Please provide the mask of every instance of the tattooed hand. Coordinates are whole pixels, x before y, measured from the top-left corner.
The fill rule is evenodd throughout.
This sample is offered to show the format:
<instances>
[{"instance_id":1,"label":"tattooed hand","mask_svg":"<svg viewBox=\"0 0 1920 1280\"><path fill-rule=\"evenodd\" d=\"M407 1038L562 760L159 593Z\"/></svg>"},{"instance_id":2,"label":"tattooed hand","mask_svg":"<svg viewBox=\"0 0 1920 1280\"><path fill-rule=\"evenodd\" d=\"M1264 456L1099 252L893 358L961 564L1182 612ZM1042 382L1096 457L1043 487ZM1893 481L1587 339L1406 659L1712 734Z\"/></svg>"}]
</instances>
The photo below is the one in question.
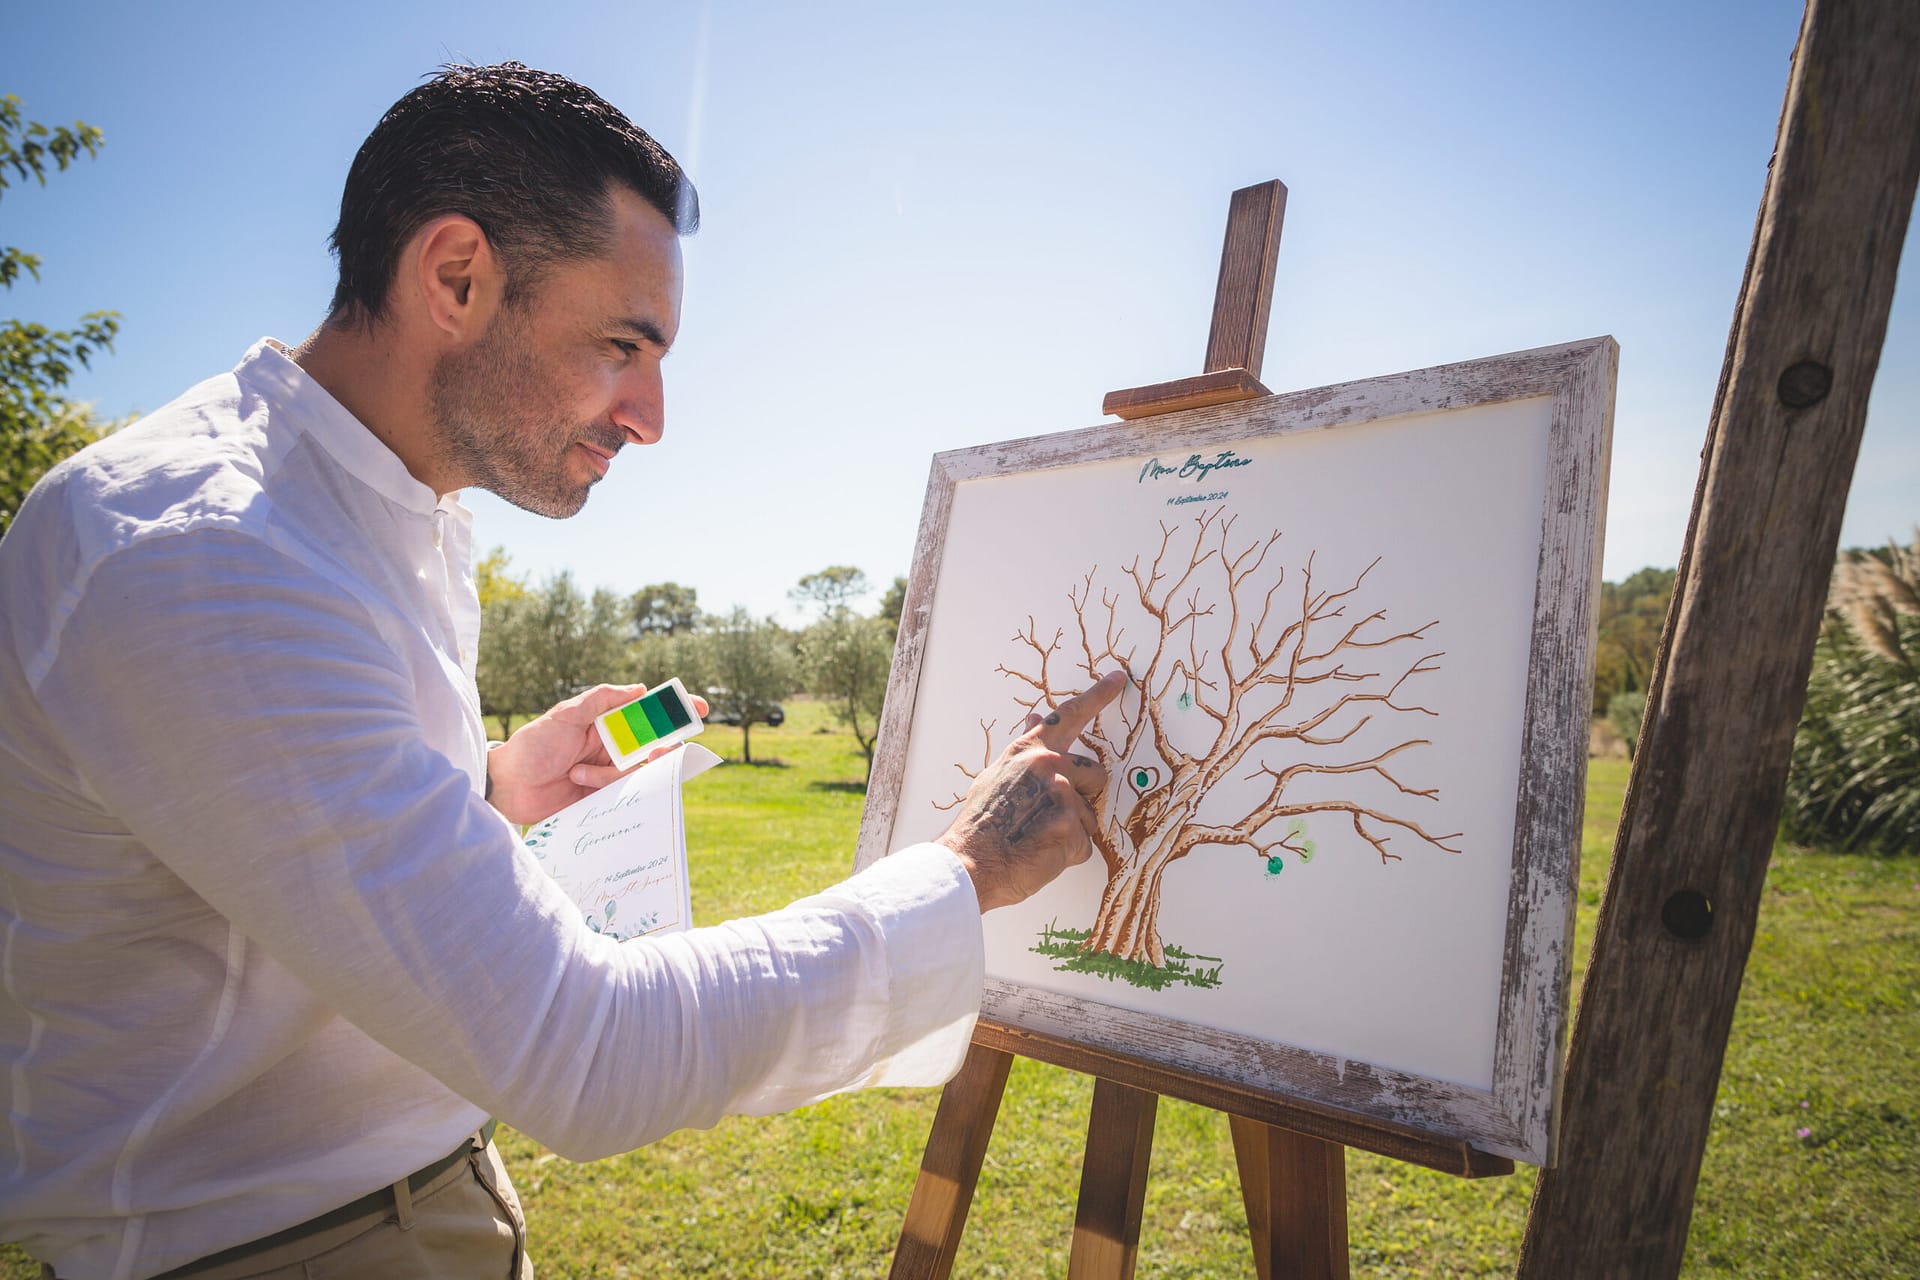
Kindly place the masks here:
<instances>
[{"instance_id":1,"label":"tattooed hand","mask_svg":"<svg viewBox=\"0 0 1920 1280\"><path fill-rule=\"evenodd\" d=\"M1097 830L1097 805L1108 780L1107 770L1094 758L1075 749L1074 741L1127 684L1124 672L1111 671L1088 690L1063 702L1054 712L1028 716L1018 737L974 779L956 820L939 841L954 852L969 869L983 912L1021 901L1044 886L1068 866L1087 860L1091 850L1090 834Z\"/></svg>"}]
</instances>

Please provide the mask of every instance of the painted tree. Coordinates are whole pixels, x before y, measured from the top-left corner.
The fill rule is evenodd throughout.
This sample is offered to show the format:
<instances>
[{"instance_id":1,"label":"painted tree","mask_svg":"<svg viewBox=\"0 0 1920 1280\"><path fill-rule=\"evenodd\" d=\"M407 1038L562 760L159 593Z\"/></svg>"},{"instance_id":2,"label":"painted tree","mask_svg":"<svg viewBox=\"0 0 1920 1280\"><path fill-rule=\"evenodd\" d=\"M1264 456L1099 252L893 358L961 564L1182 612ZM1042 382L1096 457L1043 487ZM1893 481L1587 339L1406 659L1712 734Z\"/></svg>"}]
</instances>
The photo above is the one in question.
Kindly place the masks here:
<instances>
[{"instance_id":1,"label":"painted tree","mask_svg":"<svg viewBox=\"0 0 1920 1280\"><path fill-rule=\"evenodd\" d=\"M1336 589L1317 584L1312 552L1291 576L1275 552L1281 533L1240 543L1231 536L1236 518L1212 507L1188 522L1165 525L1151 560L1139 555L1109 583L1095 565L1068 593L1073 622L1048 634L1031 618L1014 636L1020 658L997 669L1019 688L1016 699L1027 712L1052 704L1116 665L1126 668L1140 697L1123 697L1083 739L1115 777L1094 840L1108 877L1086 949L1161 967L1166 960L1157 925L1163 876L1197 850L1248 856L1272 872L1286 852L1304 861L1315 851L1307 821L1331 819L1388 862L1401 860L1394 842L1459 853L1460 832L1436 834L1422 823L1439 796L1402 778L1409 752L1432 743L1418 729L1438 712L1417 702L1416 688L1444 654L1429 637L1438 619L1405 630L1360 600L1378 558ZM990 745L995 725L981 724Z\"/></svg>"}]
</instances>

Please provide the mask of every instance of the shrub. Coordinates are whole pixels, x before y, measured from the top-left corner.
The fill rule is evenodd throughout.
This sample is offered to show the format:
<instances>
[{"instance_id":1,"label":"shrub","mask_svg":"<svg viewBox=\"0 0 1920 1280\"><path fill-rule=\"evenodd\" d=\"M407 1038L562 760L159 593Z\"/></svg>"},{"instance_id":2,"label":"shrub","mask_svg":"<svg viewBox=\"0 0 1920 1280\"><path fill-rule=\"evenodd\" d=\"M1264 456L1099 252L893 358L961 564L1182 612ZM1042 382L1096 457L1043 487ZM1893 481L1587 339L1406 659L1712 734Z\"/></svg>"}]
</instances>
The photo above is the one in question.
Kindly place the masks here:
<instances>
[{"instance_id":1,"label":"shrub","mask_svg":"<svg viewBox=\"0 0 1920 1280\"><path fill-rule=\"evenodd\" d=\"M1629 760L1634 756L1644 716L1646 697L1643 691L1634 690L1618 693L1612 696L1607 705L1607 717L1611 724L1625 742Z\"/></svg>"},{"instance_id":2,"label":"shrub","mask_svg":"<svg viewBox=\"0 0 1920 1280\"><path fill-rule=\"evenodd\" d=\"M1842 849L1894 853L1920 853L1920 530L1910 548L1892 544L1882 552L1844 552L1835 570L1828 613L1817 641L1806 706L1796 738L1783 818L1790 839Z\"/></svg>"}]
</instances>

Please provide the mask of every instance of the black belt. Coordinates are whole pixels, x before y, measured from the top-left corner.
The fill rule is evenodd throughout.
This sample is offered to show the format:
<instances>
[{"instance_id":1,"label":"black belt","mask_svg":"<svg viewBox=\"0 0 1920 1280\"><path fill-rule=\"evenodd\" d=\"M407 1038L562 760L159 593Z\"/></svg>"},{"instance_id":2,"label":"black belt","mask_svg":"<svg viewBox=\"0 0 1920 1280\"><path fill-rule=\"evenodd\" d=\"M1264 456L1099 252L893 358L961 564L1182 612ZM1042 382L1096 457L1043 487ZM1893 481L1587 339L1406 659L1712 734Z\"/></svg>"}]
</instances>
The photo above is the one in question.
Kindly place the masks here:
<instances>
[{"instance_id":1,"label":"black belt","mask_svg":"<svg viewBox=\"0 0 1920 1280\"><path fill-rule=\"evenodd\" d=\"M191 1276L195 1272L280 1247L386 1209L393 1201L392 1183L350 1203L276 1233L200 1258L151 1279L160 1280ZM416 1193L469 1156L473 1149L482 1149L492 1141L498 1122L490 1118L478 1133L481 1142L477 1148L471 1136L457 1149L408 1176L406 1180L410 1193Z\"/></svg>"}]
</instances>

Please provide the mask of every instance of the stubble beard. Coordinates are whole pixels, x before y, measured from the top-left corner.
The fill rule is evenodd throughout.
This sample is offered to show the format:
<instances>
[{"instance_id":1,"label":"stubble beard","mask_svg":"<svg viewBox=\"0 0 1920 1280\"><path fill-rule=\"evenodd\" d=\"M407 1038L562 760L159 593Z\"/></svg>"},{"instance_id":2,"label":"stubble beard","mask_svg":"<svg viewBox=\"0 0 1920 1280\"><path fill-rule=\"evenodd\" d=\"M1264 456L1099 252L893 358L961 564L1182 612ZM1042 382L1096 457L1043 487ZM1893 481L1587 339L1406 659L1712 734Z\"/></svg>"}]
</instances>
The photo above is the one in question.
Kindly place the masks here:
<instances>
[{"instance_id":1,"label":"stubble beard","mask_svg":"<svg viewBox=\"0 0 1920 1280\"><path fill-rule=\"evenodd\" d=\"M616 426L576 423L540 408L561 401L550 376L543 370L516 310L509 305L472 348L443 357L434 370L430 390L432 409L444 458L452 473L524 510L555 519L571 517L584 506L592 481L578 482L570 475L568 455L574 444L587 440L612 453L625 439Z\"/></svg>"}]
</instances>

